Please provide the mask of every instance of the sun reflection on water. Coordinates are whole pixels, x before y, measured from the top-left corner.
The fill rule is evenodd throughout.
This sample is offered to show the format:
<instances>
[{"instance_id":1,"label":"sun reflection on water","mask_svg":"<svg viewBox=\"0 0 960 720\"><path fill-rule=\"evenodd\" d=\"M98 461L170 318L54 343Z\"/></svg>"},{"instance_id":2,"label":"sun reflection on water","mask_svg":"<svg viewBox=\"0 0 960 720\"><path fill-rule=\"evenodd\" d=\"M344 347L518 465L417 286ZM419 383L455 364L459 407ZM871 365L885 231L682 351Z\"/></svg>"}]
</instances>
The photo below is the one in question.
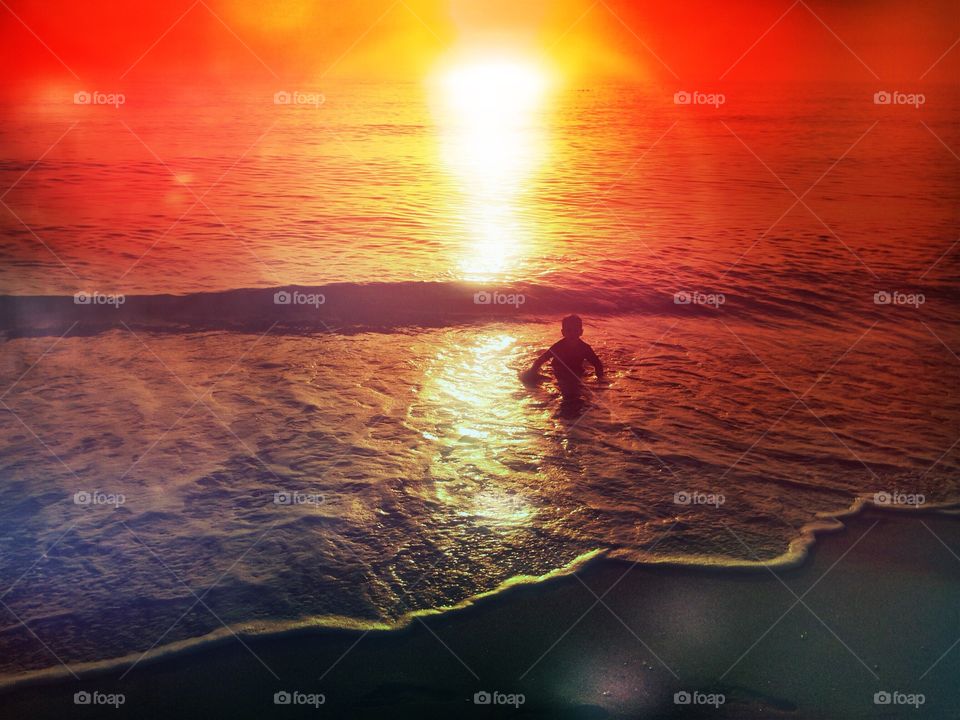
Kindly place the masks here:
<instances>
[{"instance_id":1,"label":"sun reflection on water","mask_svg":"<svg viewBox=\"0 0 960 720\"><path fill-rule=\"evenodd\" d=\"M457 515L474 524L507 528L524 526L532 520L537 511L529 502L522 476L515 468L518 456L535 465L529 455L534 448L535 431L516 399L517 376L507 363L518 339L510 334L495 332L481 335L465 346L449 345L438 351L425 373L418 400L411 408L411 421L421 427L421 435L437 448L431 459L430 472L435 481L436 500L452 507Z\"/></svg>"},{"instance_id":2,"label":"sun reflection on water","mask_svg":"<svg viewBox=\"0 0 960 720\"><path fill-rule=\"evenodd\" d=\"M488 281L504 277L523 256L531 231L521 214L524 190L543 155L544 136L537 116L543 107L549 84L549 74L534 61L500 58L468 61L456 64L442 74L435 87L441 136L441 151L444 164L457 180L463 196L463 207L457 210L467 226L469 240L458 262L458 273L463 280Z\"/></svg>"}]
</instances>

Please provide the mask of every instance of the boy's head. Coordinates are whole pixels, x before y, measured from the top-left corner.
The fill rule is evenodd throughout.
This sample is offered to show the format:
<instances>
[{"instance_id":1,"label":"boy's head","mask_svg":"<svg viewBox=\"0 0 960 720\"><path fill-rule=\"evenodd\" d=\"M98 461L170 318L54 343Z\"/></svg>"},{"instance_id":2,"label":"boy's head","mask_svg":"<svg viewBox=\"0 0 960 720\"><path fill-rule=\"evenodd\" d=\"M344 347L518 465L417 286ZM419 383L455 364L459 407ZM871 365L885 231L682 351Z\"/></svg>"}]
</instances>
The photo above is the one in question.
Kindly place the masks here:
<instances>
[{"instance_id":1,"label":"boy's head","mask_svg":"<svg viewBox=\"0 0 960 720\"><path fill-rule=\"evenodd\" d=\"M575 339L580 337L583 333L583 327L581 318L576 315L570 315L562 318L562 335L566 338Z\"/></svg>"}]
</instances>

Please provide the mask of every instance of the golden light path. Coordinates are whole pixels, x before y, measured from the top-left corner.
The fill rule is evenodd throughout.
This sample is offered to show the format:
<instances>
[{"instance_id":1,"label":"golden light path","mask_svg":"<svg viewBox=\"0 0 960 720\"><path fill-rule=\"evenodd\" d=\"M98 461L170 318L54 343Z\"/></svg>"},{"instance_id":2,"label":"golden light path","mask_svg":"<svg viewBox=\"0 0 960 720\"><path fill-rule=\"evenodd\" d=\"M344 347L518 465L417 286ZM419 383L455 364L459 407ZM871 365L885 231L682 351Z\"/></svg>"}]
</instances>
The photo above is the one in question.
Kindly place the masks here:
<instances>
[{"instance_id":1,"label":"golden light path","mask_svg":"<svg viewBox=\"0 0 960 720\"><path fill-rule=\"evenodd\" d=\"M521 255L532 230L520 211L526 184L542 158L544 141L542 126L536 115L542 110L552 79L551 73L536 60L505 55L464 59L453 63L434 79L433 93L441 132L442 161L459 183L464 202L461 212L471 237L467 250L460 260L458 270L462 280L488 281L500 278Z\"/></svg>"},{"instance_id":2,"label":"golden light path","mask_svg":"<svg viewBox=\"0 0 960 720\"><path fill-rule=\"evenodd\" d=\"M509 354L516 350L517 337L501 332L481 332L470 342L445 344L425 369L422 387L411 411L411 421L436 448L430 463L430 473L435 482L434 491L436 500L453 507L466 523L496 528L505 533L528 524L534 513L527 501L523 484L510 467L509 459L521 448L528 454L531 438L530 419L516 399L517 377L507 365Z\"/></svg>"},{"instance_id":3,"label":"golden light path","mask_svg":"<svg viewBox=\"0 0 960 720\"><path fill-rule=\"evenodd\" d=\"M457 184L463 204L453 211L462 218L468 237L456 269L459 279L492 283L503 278L522 255L532 228L522 212L525 190L542 157L544 141L540 117L551 82L551 74L536 61L522 57L490 54L450 61L432 79L431 93L437 121L442 162ZM429 469L435 481L435 499L453 508L467 524L487 526L505 534L527 526L535 513L521 478L510 466L509 459L519 451L530 452L532 418L516 396L518 384L515 372L507 365L510 356L518 351L518 338L504 332L482 329L464 342L463 337L440 348L427 368L412 420L426 426L422 435L437 447Z\"/></svg>"}]
</instances>

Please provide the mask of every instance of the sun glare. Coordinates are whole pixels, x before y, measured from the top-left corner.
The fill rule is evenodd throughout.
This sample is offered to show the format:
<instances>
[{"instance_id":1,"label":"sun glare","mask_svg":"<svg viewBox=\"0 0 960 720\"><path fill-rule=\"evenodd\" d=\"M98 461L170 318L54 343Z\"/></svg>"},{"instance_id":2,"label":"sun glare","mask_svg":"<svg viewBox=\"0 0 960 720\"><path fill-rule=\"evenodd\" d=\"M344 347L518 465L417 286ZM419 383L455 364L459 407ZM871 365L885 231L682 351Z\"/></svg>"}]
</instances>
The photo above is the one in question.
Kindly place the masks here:
<instances>
[{"instance_id":1,"label":"sun glare","mask_svg":"<svg viewBox=\"0 0 960 720\"><path fill-rule=\"evenodd\" d=\"M443 85L450 107L461 121L471 125L494 129L522 125L540 105L548 84L547 73L531 61L497 59L484 61L477 61L453 67L444 75Z\"/></svg>"},{"instance_id":2,"label":"sun glare","mask_svg":"<svg viewBox=\"0 0 960 720\"><path fill-rule=\"evenodd\" d=\"M444 162L460 183L466 203L462 213L471 236L469 247L459 263L462 276L470 280L489 280L500 276L514 264L524 245L523 239L529 231L520 220L520 198L542 154L542 122L539 117L552 82L551 74L534 59L489 56L452 63L436 78L435 97L442 137Z\"/></svg>"}]
</instances>

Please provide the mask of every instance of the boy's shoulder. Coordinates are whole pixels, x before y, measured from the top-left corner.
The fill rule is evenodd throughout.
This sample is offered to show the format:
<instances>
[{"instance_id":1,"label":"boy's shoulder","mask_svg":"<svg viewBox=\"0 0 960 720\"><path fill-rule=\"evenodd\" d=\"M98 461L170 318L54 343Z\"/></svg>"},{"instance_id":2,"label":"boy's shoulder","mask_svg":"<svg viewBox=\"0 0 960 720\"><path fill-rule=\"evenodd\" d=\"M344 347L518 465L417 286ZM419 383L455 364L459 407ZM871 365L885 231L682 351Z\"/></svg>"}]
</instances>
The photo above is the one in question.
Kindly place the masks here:
<instances>
[{"instance_id":1,"label":"boy's shoulder","mask_svg":"<svg viewBox=\"0 0 960 720\"><path fill-rule=\"evenodd\" d=\"M592 350L590 345L580 338L561 338L553 344L549 349L553 350L565 347L570 348L574 348Z\"/></svg>"}]
</instances>

